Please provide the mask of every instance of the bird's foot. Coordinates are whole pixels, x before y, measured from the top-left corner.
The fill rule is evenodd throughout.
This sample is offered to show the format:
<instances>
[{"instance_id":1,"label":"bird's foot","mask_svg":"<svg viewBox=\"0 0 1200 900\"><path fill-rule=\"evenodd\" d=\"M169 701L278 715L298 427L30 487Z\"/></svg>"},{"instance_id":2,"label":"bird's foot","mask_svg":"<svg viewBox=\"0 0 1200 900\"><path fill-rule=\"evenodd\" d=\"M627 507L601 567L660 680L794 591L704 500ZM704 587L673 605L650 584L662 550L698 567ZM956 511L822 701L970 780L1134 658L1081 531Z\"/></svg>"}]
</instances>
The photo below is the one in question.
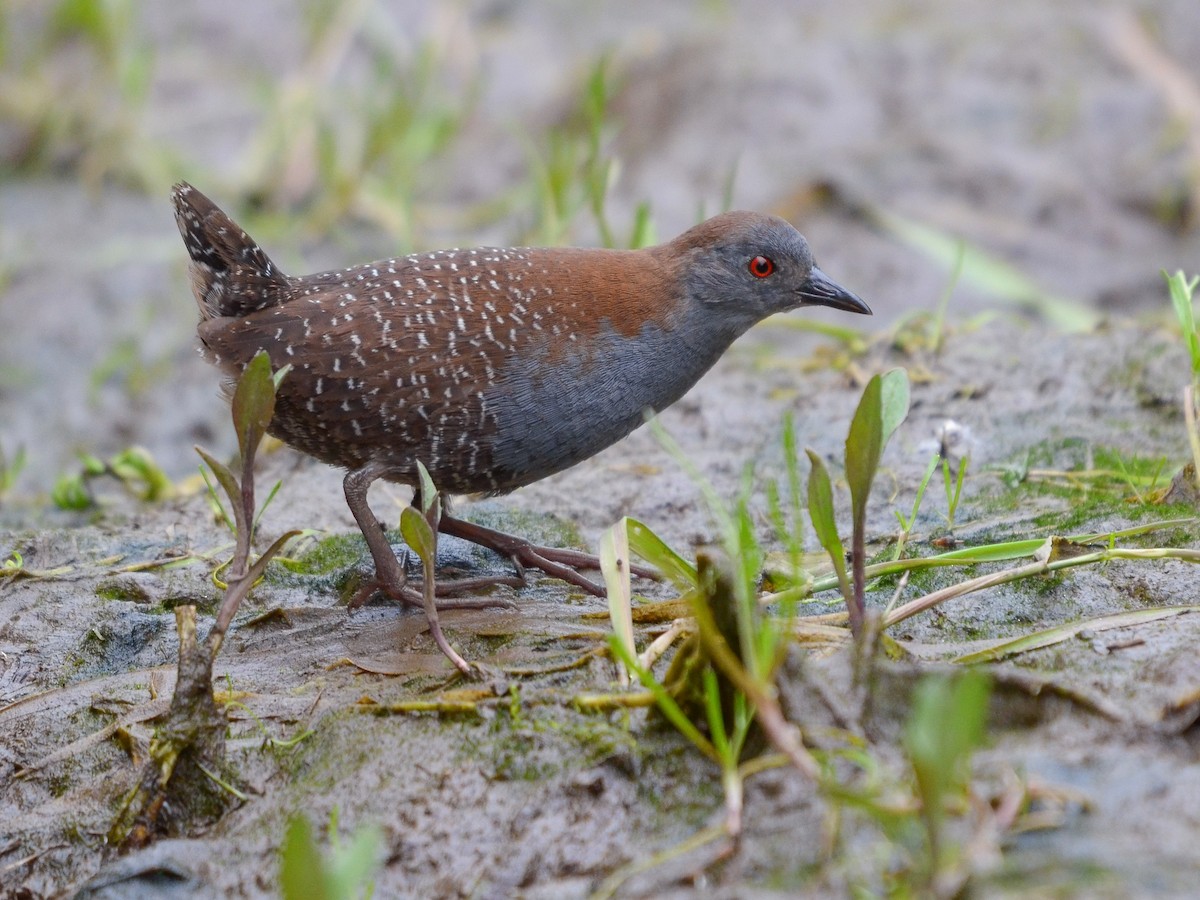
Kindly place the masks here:
<instances>
[{"instance_id":1,"label":"bird's foot","mask_svg":"<svg viewBox=\"0 0 1200 900\"><path fill-rule=\"evenodd\" d=\"M360 587L348 605L353 610L379 591L407 606L420 606L425 612L431 637L442 652L463 675L471 676L473 669L450 644L441 627L438 612L447 609L476 608L487 606L512 606L511 601L490 597L438 601L434 561L436 557L438 506L434 505L423 513L424 525L433 529L431 545L425 557L428 563L423 574L420 593L410 587L405 564L408 557L398 558L391 548L383 528L371 512L367 499L369 485L381 475L377 466L368 465L348 472L343 481L347 503L366 541L375 565L375 577ZM462 585L450 583L448 587L462 589Z\"/></svg>"},{"instance_id":2,"label":"bird's foot","mask_svg":"<svg viewBox=\"0 0 1200 900\"><path fill-rule=\"evenodd\" d=\"M456 598L454 594L496 585L519 587L523 584L522 580L510 576L502 578L474 578L436 583L436 594L437 598L454 598L437 600L435 606L438 611L493 608L515 608L516 604L510 599L497 596ZM423 609L424 604L421 592L402 583L398 586L373 576L362 584L347 603L347 608L352 611L364 605L374 596L382 595L408 607Z\"/></svg>"},{"instance_id":3,"label":"bird's foot","mask_svg":"<svg viewBox=\"0 0 1200 900\"><path fill-rule=\"evenodd\" d=\"M441 627L439 614L451 609L477 609L487 607L516 607L513 602L504 598L488 597L451 599L437 601L433 599L433 591L418 592L407 585L406 578L387 580L376 577L363 583L348 603L348 609L352 610L363 604L376 594L381 593L407 606L414 606L424 610L430 633L436 645L462 675L474 679L482 678L483 674L461 656L450 644ZM446 587L455 587L454 583L449 583Z\"/></svg>"},{"instance_id":4,"label":"bird's foot","mask_svg":"<svg viewBox=\"0 0 1200 900\"><path fill-rule=\"evenodd\" d=\"M516 587L525 585L525 569L536 569L577 587L595 596L605 597L607 591L582 574L580 570L600 571L600 562L597 556L576 550L536 545L525 539L443 514L439 523L439 532L459 538L492 550L510 559L517 571L517 578L502 583L516 582ZM653 579L660 578L656 570L634 564L631 568L633 575ZM500 582L500 579L466 579L462 583L478 581Z\"/></svg>"}]
</instances>

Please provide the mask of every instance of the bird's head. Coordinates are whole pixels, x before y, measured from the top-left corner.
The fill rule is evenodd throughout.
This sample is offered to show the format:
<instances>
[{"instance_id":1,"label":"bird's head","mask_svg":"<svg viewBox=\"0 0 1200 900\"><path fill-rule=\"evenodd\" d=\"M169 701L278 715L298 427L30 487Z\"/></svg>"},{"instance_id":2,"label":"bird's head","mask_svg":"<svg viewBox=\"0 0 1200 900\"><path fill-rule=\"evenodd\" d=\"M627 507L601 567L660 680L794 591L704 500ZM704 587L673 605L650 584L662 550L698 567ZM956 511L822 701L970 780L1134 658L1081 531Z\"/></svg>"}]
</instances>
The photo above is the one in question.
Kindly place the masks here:
<instances>
[{"instance_id":1,"label":"bird's head","mask_svg":"<svg viewBox=\"0 0 1200 900\"><path fill-rule=\"evenodd\" d=\"M791 225L781 218L751 212L735 211L718 215L696 226L668 245L681 264L686 299L747 327L771 314L805 306L826 306L845 311L870 315L872 311L864 301L829 278L816 264L806 239Z\"/></svg>"}]
</instances>

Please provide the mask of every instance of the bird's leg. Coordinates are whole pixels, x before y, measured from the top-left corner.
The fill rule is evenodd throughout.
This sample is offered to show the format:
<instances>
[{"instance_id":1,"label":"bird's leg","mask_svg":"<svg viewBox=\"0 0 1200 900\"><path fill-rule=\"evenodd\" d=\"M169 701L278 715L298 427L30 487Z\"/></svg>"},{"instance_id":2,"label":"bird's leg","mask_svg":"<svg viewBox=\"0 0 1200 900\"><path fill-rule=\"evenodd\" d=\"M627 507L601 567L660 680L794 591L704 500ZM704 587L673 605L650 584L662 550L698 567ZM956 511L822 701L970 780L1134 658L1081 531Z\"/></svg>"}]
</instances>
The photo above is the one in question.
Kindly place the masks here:
<instances>
[{"instance_id":1,"label":"bird's leg","mask_svg":"<svg viewBox=\"0 0 1200 900\"><path fill-rule=\"evenodd\" d=\"M375 579L364 585L350 602L350 609L361 605L378 589L405 605L420 605L420 599L406 589L407 573L392 550L382 526L371 511L367 499L369 487L379 477L370 465L347 473L343 482L344 493L348 505L365 539L373 559L375 570Z\"/></svg>"},{"instance_id":2,"label":"bird's leg","mask_svg":"<svg viewBox=\"0 0 1200 900\"><path fill-rule=\"evenodd\" d=\"M407 574L403 565L391 548L384 529L372 512L367 501L368 488L381 474L369 465L348 473L344 478L343 487L347 503L368 545L375 568L375 577L362 586L348 604L351 609L359 607L378 591L407 606L424 607L422 595L407 586ZM500 598L465 598L437 603L437 609L481 608L512 605L510 601Z\"/></svg>"},{"instance_id":3,"label":"bird's leg","mask_svg":"<svg viewBox=\"0 0 1200 900\"><path fill-rule=\"evenodd\" d=\"M441 533L465 540L492 550L511 559L523 584L525 568L534 568L582 589L596 596L605 596L605 590L579 573L581 569L600 570L600 561L596 556L575 550L540 546L522 538L443 514L438 525ZM655 570L641 566L631 566L631 572L637 576L655 579L659 577ZM462 589L464 582L455 582L454 587Z\"/></svg>"},{"instance_id":4,"label":"bird's leg","mask_svg":"<svg viewBox=\"0 0 1200 900\"><path fill-rule=\"evenodd\" d=\"M381 474L370 465L346 474L343 485L347 503L366 540L376 567L376 580L363 587L351 601L351 606L362 603L377 589L407 605L414 604L413 592L407 586L407 574L392 550L382 527L371 511L367 499L369 487ZM463 674L470 675L471 667L450 645L441 628L435 598L435 573L430 565L424 572L423 592L416 601L424 608L431 635L441 651Z\"/></svg>"}]
</instances>

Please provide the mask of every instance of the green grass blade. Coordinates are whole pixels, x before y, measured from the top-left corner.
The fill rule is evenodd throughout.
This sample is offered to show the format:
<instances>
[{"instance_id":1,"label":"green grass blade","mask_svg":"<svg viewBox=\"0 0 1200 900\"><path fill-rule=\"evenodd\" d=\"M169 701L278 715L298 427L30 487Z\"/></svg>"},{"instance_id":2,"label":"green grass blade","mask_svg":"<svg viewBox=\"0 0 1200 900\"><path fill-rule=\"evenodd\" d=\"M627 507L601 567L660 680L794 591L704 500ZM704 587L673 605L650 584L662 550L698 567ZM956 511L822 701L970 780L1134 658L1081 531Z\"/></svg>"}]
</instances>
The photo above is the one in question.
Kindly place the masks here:
<instances>
[{"instance_id":1,"label":"green grass blade","mask_svg":"<svg viewBox=\"0 0 1200 900\"><path fill-rule=\"evenodd\" d=\"M707 666L703 673L703 680L706 715L709 725L712 742L716 751L722 760L728 760L730 755L730 742L726 728L721 704L720 689L718 678L711 666Z\"/></svg>"},{"instance_id":2,"label":"green grass blade","mask_svg":"<svg viewBox=\"0 0 1200 900\"><path fill-rule=\"evenodd\" d=\"M673 726L714 762L720 762L719 756L714 746L691 721L671 696L663 684L656 679L652 672L641 667L632 653L627 650L615 635L609 635L609 645L613 652L638 678L643 687L651 693L663 714Z\"/></svg>"},{"instance_id":3,"label":"green grass blade","mask_svg":"<svg viewBox=\"0 0 1200 900\"><path fill-rule=\"evenodd\" d=\"M1178 271L1171 275L1163 274L1167 282L1172 303L1189 352L1193 377L1200 376L1200 330L1197 329L1193 304L1193 294L1199 278L1187 279L1183 271Z\"/></svg>"},{"instance_id":4,"label":"green grass blade","mask_svg":"<svg viewBox=\"0 0 1200 900\"><path fill-rule=\"evenodd\" d=\"M928 225L880 210L872 210L872 216L885 229L910 246L952 271L957 266L961 266L961 281L1000 300L1034 310L1052 324L1069 331L1091 330L1100 320L1099 314L1074 300L1047 292L1022 273L1010 265L955 236Z\"/></svg>"},{"instance_id":5,"label":"green grass blade","mask_svg":"<svg viewBox=\"0 0 1200 900\"><path fill-rule=\"evenodd\" d=\"M952 661L964 665L992 662L1010 656L1055 645L1076 638L1082 630L1098 631L1133 626L1200 610L1200 606L1177 606L1173 607L1143 609L1069 623L1042 630L1013 639L1004 641L984 649L959 656Z\"/></svg>"}]
</instances>

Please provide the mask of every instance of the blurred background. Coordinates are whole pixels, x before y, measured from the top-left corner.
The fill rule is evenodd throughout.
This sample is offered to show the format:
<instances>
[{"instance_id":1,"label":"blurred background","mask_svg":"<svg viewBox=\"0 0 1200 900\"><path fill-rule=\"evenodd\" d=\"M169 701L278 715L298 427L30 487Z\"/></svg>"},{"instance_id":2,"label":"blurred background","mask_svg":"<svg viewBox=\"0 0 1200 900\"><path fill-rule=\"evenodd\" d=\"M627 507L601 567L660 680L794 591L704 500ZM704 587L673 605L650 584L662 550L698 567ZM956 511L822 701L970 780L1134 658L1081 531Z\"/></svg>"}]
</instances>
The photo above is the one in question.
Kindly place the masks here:
<instances>
[{"instance_id":1,"label":"blurred background","mask_svg":"<svg viewBox=\"0 0 1200 900\"><path fill-rule=\"evenodd\" d=\"M986 315L1021 316L1050 328L1083 329L1123 316L1170 316L1160 269L1200 268L1200 20L1195 1L1014 0L658 2L403 2L399 0L161 3L128 0L1 0L0 5L0 505L48 495L85 453L104 458L143 445L170 479L195 471L194 442L228 450L233 441L216 374L195 353L195 311L167 195L174 180L188 179L233 214L288 273L299 274L432 247L489 244L641 244L668 238L725 207L753 208L786 216L808 236L825 271L867 299L878 315L865 326L895 336L916 317L931 316L952 284L948 320L986 327Z\"/></svg>"}]
</instances>

